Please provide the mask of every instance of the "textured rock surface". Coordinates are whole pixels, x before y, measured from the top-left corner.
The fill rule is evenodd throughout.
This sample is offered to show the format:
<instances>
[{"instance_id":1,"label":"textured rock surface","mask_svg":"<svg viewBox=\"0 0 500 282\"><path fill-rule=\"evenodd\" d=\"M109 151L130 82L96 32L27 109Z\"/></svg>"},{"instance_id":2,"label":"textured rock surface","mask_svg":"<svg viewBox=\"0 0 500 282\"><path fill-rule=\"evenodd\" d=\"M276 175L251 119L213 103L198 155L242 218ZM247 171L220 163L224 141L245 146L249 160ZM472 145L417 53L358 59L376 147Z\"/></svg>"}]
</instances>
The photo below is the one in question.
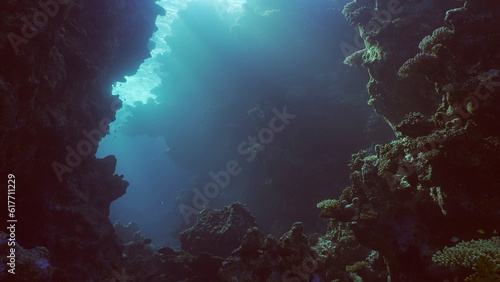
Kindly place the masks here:
<instances>
[{"instance_id":1,"label":"textured rock surface","mask_svg":"<svg viewBox=\"0 0 500 282\"><path fill-rule=\"evenodd\" d=\"M132 242L138 233L140 234L139 227L136 222L130 222L126 225L125 225L119 221L117 221L114 225L114 227L116 234L122 241L124 243Z\"/></svg>"},{"instance_id":2,"label":"textured rock surface","mask_svg":"<svg viewBox=\"0 0 500 282\"><path fill-rule=\"evenodd\" d=\"M388 281L461 281L471 273L431 263L433 254L458 240L489 239L500 229L498 166L500 159L499 99L500 63L500 4L491 0L470 0L461 8L448 11L464 1L353 1L344 11L350 23L359 25L367 48L352 55L347 61L365 66L371 75L368 87L373 107L391 123L401 139L385 145L374 146L372 154L362 151L352 157L351 184L338 200L321 202L322 216L333 218L328 231L324 236L305 237L302 224L296 224L279 239L262 235L255 227L254 218L239 203L219 211L205 210L198 224L183 234L183 252L162 247L157 253L149 246L150 240L140 238L127 244L126 259L122 259L122 248L108 219L109 203L124 193L128 184L115 174L116 158L94 159L95 147L85 148L79 142L87 138L81 130L101 129L99 123L105 119L114 120L113 101L110 91L113 82L132 72L148 54L146 44L154 28L153 21L157 12L152 2L90 0L60 5L58 12L15 52L9 41L9 32L21 34L23 16L31 16L36 6L30 1L5 1L0 12L0 57L0 111L0 171L16 174L18 234L20 265L29 267L24 281L49 278L53 281L109 280L119 275L135 281L281 281L285 280L322 281ZM206 139L203 131L196 137L206 143L182 146L189 132L172 141L172 156L181 165L202 173L223 165L237 153L223 154L248 137L248 132L238 132L238 127L259 132L273 115L272 108L286 106L303 119L291 125L247 171L255 172L232 183L247 183L241 190L253 195L254 204L267 207L258 211L272 231L283 230L284 223L273 216L283 214L290 218L302 216L311 201L322 198L334 184L341 160L332 148L353 148L341 140L361 136L357 130L350 135L338 137L337 132L351 129L339 118L360 104L360 99L350 97L351 90L331 88L339 78L324 70L312 70L312 78L274 88L254 77L255 93L282 93L270 101L263 95L234 107L231 101L217 109L209 107L193 120L219 132L218 140ZM378 32L365 27L376 17L370 12L383 10L391 3L400 3ZM59 179L52 166L53 162L74 166ZM280 11L266 14L269 26L279 23ZM365 120L350 112L349 121L363 129ZM191 49L179 47L178 56L189 56ZM80 159L74 154L88 150L88 157ZM202 69L198 75L202 77L213 70ZM218 93L238 93L229 87ZM248 27L243 19L235 29ZM220 127L220 120L236 121ZM304 73L286 73L295 79ZM311 18L317 19L316 11L309 11ZM0 249L5 253L5 234ZM276 75L272 80L288 81ZM217 111L229 114L218 117ZM175 117L180 112L168 112ZM7 202L3 193L0 201ZM280 39L290 38L282 33Z\"/></svg>"},{"instance_id":3,"label":"textured rock surface","mask_svg":"<svg viewBox=\"0 0 500 282\"><path fill-rule=\"evenodd\" d=\"M240 203L235 203L221 210L204 209L200 214L198 219L194 226L182 232L180 235L181 248L185 251L195 255L204 252L210 253L218 256L225 257L229 255L232 251L238 247L243 237L248 229L256 226L255 218L251 215L246 206Z\"/></svg>"},{"instance_id":4,"label":"textured rock surface","mask_svg":"<svg viewBox=\"0 0 500 282\"><path fill-rule=\"evenodd\" d=\"M366 281L387 281L387 273L381 255L359 244L348 224L333 222L325 235L315 234L308 237L303 233L303 224L295 223L290 230L277 239L272 235L264 236L257 227L251 227L245 232L246 228L234 228L239 216L233 216L233 220L227 220L227 215L236 214L235 209L240 209L240 213L253 219L245 207L236 203L221 210L206 210L197 224L186 232L183 247L186 250L176 251L168 247L163 247L156 251L149 246L149 240L126 243L126 255L121 264L117 265L117 269L122 269L126 276L135 281L239 281L247 282L260 281L337 281L344 282L362 279ZM234 248L232 252L221 257L208 252L228 251ZM219 235L213 230L227 230ZM236 247L224 247L227 243Z\"/></svg>"},{"instance_id":5,"label":"textured rock surface","mask_svg":"<svg viewBox=\"0 0 500 282\"><path fill-rule=\"evenodd\" d=\"M399 67L409 58L418 52L418 44L424 37L443 24L443 19L447 10L461 6L461 2L453 0L437 1L385 0L381 1L369 0L360 1L356 0L346 5L344 9L344 14L350 23L358 26L365 45L365 48L353 54L345 60L350 64L362 65L368 69L370 76L370 80L367 86L370 97L369 103L373 106L376 112L384 116L389 123L394 126L400 122L408 112L420 112L427 116L433 115L440 101L439 96L433 94L433 85L422 75L409 79L398 76Z\"/></svg>"},{"instance_id":6,"label":"textured rock surface","mask_svg":"<svg viewBox=\"0 0 500 282\"><path fill-rule=\"evenodd\" d=\"M392 281L438 281L458 279L462 280L470 274L454 269L439 267L431 262L431 258L436 251L457 241L491 237L500 227L500 214L497 203L500 199L498 176L494 168L500 161L500 128L498 124L498 103L500 58L498 54L500 5L495 1L466 1L464 8L454 9L447 12L441 23L435 22L434 26L447 25L428 32L428 37L423 37L419 46L422 52L403 64L395 65L388 61L378 61L379 67L399 69L399 74L412 81L424 95L436 97L440 103L434 112L409 113L415 110L404 106L395 110L384 103L373 105L391 121L404 119L396 128L401 139L376 148L376 155L369 155L363 151L353 156L351 182L338 201L322 202L323 214L342 222L349 222L357 240L363 245L378 252L383 256ZM388 33L386 37L376 37L384 47L400 43L399 34ZM418 77L423 77L434 83L434 88L430 88ZM412 89L401 89L401 93L415 95ZM417 9L417 15L408 17L418 22L420 14ZM402 13L400 21L406 21L406 15ZM413 40L414 50L418 45L418 41ZM373 66L365 63L369 69Z\"/></svg>"},{"instance_id":7,"label":"textured rock surface","mask_svg":"<svg viewBox=\"0 0 500 282\"><path fill-rule=\"evenodd\" d=\"M13 254L14 261L11 261L12 253L10 250L12 246L9 239L9 235L0 231L0 254L2 258L0 260L1 265L0 270L3 276L8 270L11 270L15 273L6 274L12 278L1 277L0 281L49 281L55 268L50 265L50 252L44 247L36 247L28 250L19 245L14 247L15 251ZM15 266L12 269L11 264Z\"/></svg>"},{"instance_id":8,"label":"textured rock surface","mask_svg":"<svg viewBox=\"0 0 500 282\"><path fill-rule=\"evenodd\" d=\"M234 251L230 257L224 262L220 271L223 281L283 281L292 281L293 277L301 279L300 281L311 281L308 279L320 279L316 272L323 265L318 266L317 255L309 245L307 237L302 233L303 227L301 223L295 223L290 231L283 235L279 241L271 235L265 238L257 228L249 229L242 242L241 247ZM305 265L307 271L301 268Z\"/></svg>"},{"instance_id":9,"label":"textured rock surface","mask_svg":"<svg viewBox=\"0 0 500 282\"><path fill-rule=\"evenodd\" d=\"M114 173L116 159L111 156L101 160L95 160L96 144L107 130L101 122L114 120L115 110L119 106L111 93L111 86L115 81L133 73L144 59L149 56L147 44L155 28L154 21L159 11L153 1L70 1L66 4L59 4L54 1L39 1L45 3L52 3L45 23L42 16L35 19L38 27L24 27L29 38L20 39L23 34L23 17L30 21L37 10L42 11L37 1L5 1L0 12L0 56L2 60L0 67L0 154L2 158L0 169L2 173L15 174L17 187L16 214L19 223L16 234L18 242L29 249L39 246L46 247L50 253L50 264L61 269L57 277L70 277L75 281L80 281L110 277L112 265L121 258L121 250L108 216L110 203L125 193L128 183ZM58 163L59 178L53 168L54 162ZM84 130L95 134L90 139L84 134ZM2 192L1 201L6 202L6 194Z\"/></svg>"}]
</instances>

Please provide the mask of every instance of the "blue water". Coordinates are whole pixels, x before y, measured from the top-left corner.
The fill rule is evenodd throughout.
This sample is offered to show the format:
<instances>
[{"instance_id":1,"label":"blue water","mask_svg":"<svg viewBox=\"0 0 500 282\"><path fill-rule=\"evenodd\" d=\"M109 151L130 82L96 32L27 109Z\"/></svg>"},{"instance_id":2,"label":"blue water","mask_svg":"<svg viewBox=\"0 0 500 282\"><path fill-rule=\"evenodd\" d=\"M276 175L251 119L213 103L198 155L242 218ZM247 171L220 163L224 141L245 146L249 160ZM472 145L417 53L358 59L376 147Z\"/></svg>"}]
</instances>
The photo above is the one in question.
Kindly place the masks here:
<instances>
[{"instance_id":1,"label":"blue water","mask_svg":"<svg viewBox=\"0 0 500 282\"><path fill-rule=\"evenodd\" d=\"M108 138L100 143L98 158L113 153L117 158L117 164L116 173L124 175L126 179L130 184L125 195L112 203L110 210L110 219L114 222L118 220L125 224L133 221L139 223L143 235L152 238L156 244L176 245L176 239L169 235L169 231L179 225L180 221L177 216L178 212L174 202L177 192L186 185L190 177L189 173L175 167L165 153L166 145L162 139L143 136L131 138L120 134L111 134L112 138Z\"/></svg>"},{"instance_id":2,"label":"blue water","mask_svg":"<svg viewBox=\"0 0 500 282\"><path fill-rule=\"evenodd\" d=\"M347 1L263 1L225 0L157 1L166 12L157 19L158 30L150 40L151 57L144 62L135 74L114 85L113 93L120 96L124 106L117 114L117 120L111 124L111 134L105 137L99 147L97 158L115 154L118 161L116 173L122 175L130 184L126 194L111 204L110 220L126 224L132 221L138 223L143 235L152 238L155 245L178 246L177 234L183 222L178 206L179 191L191 188L193 174L174 165L167 152L172 145L183 156L175 161L182 166L197 171L205 178L210 170L220 171L235 152L238 144L254 132L253 118L262 110L272 113L272 107L282 112L285 101L290 106L311 103L301 118L314 123L325 114L331 117L346 110L346 116L338 119L340 131L351 110L341 105L350 96L342 88L338 74L349 70L342 63L344 56L339 40L342 36L350 45L355 35L340 12ZM272 176L262 183L253 176L263 177L262 168L244 167L244 173L232 182L232 188L210 201L210 207L220 207L236 200L249 204L257 218L269 218L268 213L278 215L280 209L288 209L287 191L273 188ZM368 144L354 133L352 143L347 132L341 137L330 134L324 138L319 135L315 145L317 152L310 152L311 156L336 147L343 152L340 163L346 168L332 187L311 196L305 204L309 209L296 217L270 219L262 224L267 231L278 233L286 229L294 222L314 218L310 226L318 225L315 204L327 197L337 197L348 179L347 165L350 155ZM282 158L289 144L273 142L263 154L267 159ZM367 119L367 107L364 101L359 107L360 114L351 113L355 118ZM295 157L307 159L308 148L296 148ZM315 109L313 105L328 105L316 99L324 99L328 103L338 99L339 104ZM303 178L297 185L310 185ZM298 132L308 139L307 135L320 133ZM360 86L358 92L364 94L364 86ZM199 180L198 186L210 180ZM356 132L363 132L363 124ZM329 125L324 128L332 132ZM290 201L301 201L299 197ZM217 160L220 155L228 156ZM257 190L250 187L264 187Z\"/></svg>"}]
</instances>

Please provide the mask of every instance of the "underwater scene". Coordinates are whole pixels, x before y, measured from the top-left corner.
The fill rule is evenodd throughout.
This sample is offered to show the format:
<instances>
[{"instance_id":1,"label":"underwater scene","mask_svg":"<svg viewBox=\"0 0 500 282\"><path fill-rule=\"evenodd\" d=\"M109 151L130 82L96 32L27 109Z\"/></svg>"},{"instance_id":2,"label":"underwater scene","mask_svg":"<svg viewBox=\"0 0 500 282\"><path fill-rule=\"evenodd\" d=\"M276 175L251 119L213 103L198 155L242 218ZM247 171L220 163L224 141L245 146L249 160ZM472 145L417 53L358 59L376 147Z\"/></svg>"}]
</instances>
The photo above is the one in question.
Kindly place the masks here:
<instances>
[{"instance_id":1,"label":"underwater scene","mask_svg":"<svg viewBox=\"0 0 500 282\"><path fill-rule=\"evenodd\" d=\"M0 281L102 282L494 282L500 279L500 0L3 0L0 4L0 170L1 174Z\"/></svg>"}]
</instances>

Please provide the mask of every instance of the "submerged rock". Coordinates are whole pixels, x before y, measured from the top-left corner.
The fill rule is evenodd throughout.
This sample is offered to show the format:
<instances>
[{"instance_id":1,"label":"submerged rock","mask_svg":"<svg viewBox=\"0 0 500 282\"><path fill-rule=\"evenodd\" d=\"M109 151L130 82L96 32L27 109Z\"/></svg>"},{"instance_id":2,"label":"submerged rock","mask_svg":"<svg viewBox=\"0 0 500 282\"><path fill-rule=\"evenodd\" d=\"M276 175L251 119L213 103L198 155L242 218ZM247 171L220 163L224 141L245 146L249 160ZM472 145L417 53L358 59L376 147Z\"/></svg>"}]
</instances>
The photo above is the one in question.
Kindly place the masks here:
<instances>
[{"instance_id":1,"label":"submerged rock","mask_svg":"<svg viewBox=\"0 0 500 282\"><path fill-rule=\"evenodd\" d=\"M1 257L0 261L1 265L0 270L0 281L50 281L52 272L56 269L50 263L50 252L44 247L37 247L30 249L26 249L18 244L14 245L10 244L14 241L9 241L9 235L1 231L0 232L0 253ZM15 253L11 251L15 249Z\"/></svg>"},{"instance_id":2,"label":"submerged rock","mask_svg":"<svg viewBox=\"0 0 500 282\"><path fill-rule=\"evenodd\" d=\"M181 246L183 250L192 254L197 254L205 252L224 257L228 256L235 249L240 245L241 240L249 228L256 226L255 218L250 213L244 204L237 202L220 210L205 209L200 212L200 217L194 226L184 231L180 235Z\"/></svg>"}]
</instances>

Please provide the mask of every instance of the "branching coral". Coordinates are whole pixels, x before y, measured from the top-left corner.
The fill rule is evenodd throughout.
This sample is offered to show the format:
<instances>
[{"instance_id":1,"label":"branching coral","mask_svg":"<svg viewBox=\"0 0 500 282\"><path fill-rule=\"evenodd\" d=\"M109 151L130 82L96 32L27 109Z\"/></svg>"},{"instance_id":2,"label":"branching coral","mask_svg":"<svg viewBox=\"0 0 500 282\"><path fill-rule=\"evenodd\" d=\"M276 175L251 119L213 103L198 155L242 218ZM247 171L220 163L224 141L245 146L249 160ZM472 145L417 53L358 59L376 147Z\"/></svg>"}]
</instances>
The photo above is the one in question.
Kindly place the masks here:
<instances>
[{"instance_id":1,"label":"branching coral","mask_svg":"<svg viewBox=\"0 0 500 282\"><path fill-rule=\"evenodd\" d=\"M438 251L432 258L433 262L443 265L455 267L458 266L472 269L476 271L476 273L466 278L466 281L500 281L500 237L494 237L488 240L474 240L466 242L462 242L453 247L445 247L442 251Z\"/></svg>"}]
</instances>

